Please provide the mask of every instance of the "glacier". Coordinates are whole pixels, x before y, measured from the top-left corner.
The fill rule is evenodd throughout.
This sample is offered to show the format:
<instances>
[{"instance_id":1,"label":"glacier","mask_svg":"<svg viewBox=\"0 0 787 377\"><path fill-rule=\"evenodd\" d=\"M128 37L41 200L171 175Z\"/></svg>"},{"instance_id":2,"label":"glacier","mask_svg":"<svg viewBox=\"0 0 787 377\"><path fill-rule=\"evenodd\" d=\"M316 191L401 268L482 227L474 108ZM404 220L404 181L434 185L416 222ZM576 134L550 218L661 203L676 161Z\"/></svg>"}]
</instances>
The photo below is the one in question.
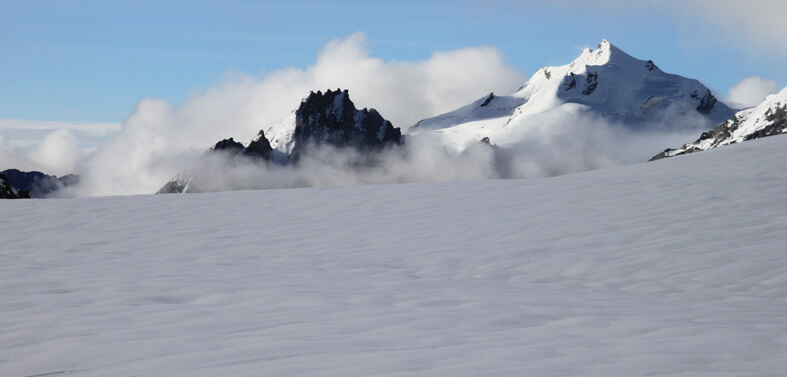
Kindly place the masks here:
<instances>
[{"instance_id":1,"label":"glacier","mask_svg":"<svg viewBox=\"0 0 787 377\"><path fill-rule=\"evenodd\" d=\"M0 375L15 377L52 376L404 376L568 376L781 376L787 368L787 201L787 166L771 163L787 157L787 136L774 136L683 157L550 178L227 192L172 196L150 195L0 202L2 218L0 256Z\"/></svg>"}]
</instances>

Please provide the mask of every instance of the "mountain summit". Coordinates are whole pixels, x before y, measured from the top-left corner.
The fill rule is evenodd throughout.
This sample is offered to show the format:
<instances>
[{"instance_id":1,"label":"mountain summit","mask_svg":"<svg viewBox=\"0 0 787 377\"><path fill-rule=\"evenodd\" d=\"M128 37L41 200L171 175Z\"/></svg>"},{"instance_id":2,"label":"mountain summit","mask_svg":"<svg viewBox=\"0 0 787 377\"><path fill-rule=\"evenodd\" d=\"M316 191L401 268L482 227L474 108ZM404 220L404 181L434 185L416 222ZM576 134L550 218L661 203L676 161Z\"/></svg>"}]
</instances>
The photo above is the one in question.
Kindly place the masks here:
<instances>
[{"instance_id":1,"label":"mountain summit","mask_svg":"<svg viewBox=\"0 0 787 377\"><path fill-rule=\"evenodd\" d=\"M280 123L270 127L265 133L271 138L271 145L275 152L274 157L279 160L290 158L296 160L307 146L329 145L337 148L351 147L362 151L379 149L388 144L399 144L401 140L401 131L386 120L374 109L366 109L358 110L350 99L348 91L337 89L336 91L312 92L303 99L299 107L283 119Z\"/></svg>"},{"instance_id":2,"label":"mountain summit","mask_svg":"<svg viewBox=\"0 0 787 377\"><path fill-rule=\"evenodd\" d=\"M566 107L587 112L611 122L635 130L651 129L655 127L694 128L698 120L711 124L717 124L732 115L734 111L716 99L708 88L696 80L664 72L651 60L641 60L634 58L604 39L595 50L586 49L569 65L541 68L514 93L508 96L497 96L492 93L462 108L418 122L409 132L415 134L440 130L443 135L451 134L446 142L460 149L471 141L477 141L488 136L495 142L506 143L512 140L498 140L496 133L505 127L522 125L524 119L532 116L560 110Z\"/></svg>"}]
</instances>

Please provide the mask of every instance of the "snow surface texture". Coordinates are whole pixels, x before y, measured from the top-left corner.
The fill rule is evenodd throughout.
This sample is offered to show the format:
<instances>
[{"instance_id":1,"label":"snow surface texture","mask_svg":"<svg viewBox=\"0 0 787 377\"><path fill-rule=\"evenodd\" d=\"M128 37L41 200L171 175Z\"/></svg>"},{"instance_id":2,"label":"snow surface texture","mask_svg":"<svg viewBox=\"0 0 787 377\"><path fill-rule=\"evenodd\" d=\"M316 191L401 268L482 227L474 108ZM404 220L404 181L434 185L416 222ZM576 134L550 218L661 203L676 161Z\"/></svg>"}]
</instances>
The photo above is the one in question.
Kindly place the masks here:
<instances>
[{"instance_id":1,"label":"snow surface texture","mask_svg":"<svg viewBox=\"0 0 787 377\"><path fill-rule=\"evenodd\" d=\"M787 131L787 87L780 92L767 96L763 102L755 107L738 112L732 117L712 130L702 134L699 139L692 143L688 143L677 149L668 149L653 158L656 159L669 157L706 150L757 138L782 134Z\"/></svg>"},{"instance_id":2,"label":"snow surface texture","mask_svg":"<svg viewBox=\"0 0 787 377\"><path fill-rule=\"evenodd\" d=\"M159 195L0 202L3 221L0 250L0 375L14 377L45 376L490 376L782 376L787 368L787 208L787 164L772 164L787 157L787 137L772 137L673 159L545 179L511 180L234 192L170 196Z\"/></svg>"},{"instance_id":3,"label":"snow surface texture","mask_svg":"<svg viewBox=\"0 0 787 377\"><path fill-rule=\"evenodd\" d=\"M575 117L603 119L607 123L631 130L646 131L706 130L731 117L734 111L716 99L706 87L698 81L663 72L651 61L643 61L632 57L604 39L595 50L586 49L569 65L541 68L515 93L509 96L497 96L491 94L466 106L442 115L420 121L408 131L413 135L428 133L439 135L448 147L460 152L470 144L488 136L492 143L508 148L528 137L528 132L547 124L556 127L566 123L578 122Z\"/></svg>"}]
</instances>

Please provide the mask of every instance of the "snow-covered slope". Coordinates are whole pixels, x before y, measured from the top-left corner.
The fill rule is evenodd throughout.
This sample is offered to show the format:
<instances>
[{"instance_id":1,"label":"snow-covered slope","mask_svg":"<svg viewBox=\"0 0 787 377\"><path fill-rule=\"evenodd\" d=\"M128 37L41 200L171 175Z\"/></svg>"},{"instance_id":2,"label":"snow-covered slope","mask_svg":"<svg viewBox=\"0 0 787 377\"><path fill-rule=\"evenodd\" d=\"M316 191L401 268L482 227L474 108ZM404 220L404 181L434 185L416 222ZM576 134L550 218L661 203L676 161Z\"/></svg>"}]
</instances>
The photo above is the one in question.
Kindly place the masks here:
<instances>
[{"instance_id":1,"label":"snow-covered slope","mask_svg":"<svg viewBox=\"0 0 787 377\"><path fill-rule=\"evenodd\" d=\"M168 196L157 195L29 201L0 201L3 225L0 229L0 374L13 377L46 376L444 376L782 376L787 367L787 201L773 199L787 197L787 165L771 163L787 159L787 137L772 137L674 159L546 179L512 180L234 192Z\"/></svg>"},{"instance_id":2,"label":"snow-covered slope","mask_svg":"<svg viewBox=\"0 0 787 377\"><path fill-rule=\"evenodd\" d=\"M704 132L695 142L685 144L677 149L668 149L652 158L655 160L668 157L701 151L753 139L781 134L787 131L787 87L780 92L766 97L762 103L755 107L738 112L732 117L708 132Z\"/></svg>"},{"instance_id":3,"label":"snow-covered slope","mask_svg":"<svg viewBox=\"0 0 787 377\"><path fill-rule=\"evenodd\" d=\"M511 140L513 132L502 132L504 127L528 127L532 122L526 121L530 117L548 112L575 111L578 107L565 104L579 105L583 111L612 123L622 125L630 129L640 130L656 127L680 128L694 127L697 122L703 120L715 125L729 117L735 112L716 99L706 87L698 81L663 72L651 61L639 60L630 56L604 39L595 50L585 49L577 59L565 66L541 68L517 92L509 96L498 96L491 94L457 110L419 122L408 131L414 135L426 133L436 134L444 138L447 144L461 150L469 143L488 136L493 142L503 145L514 143L518 140Z\"/></svg>"}]
</instances>

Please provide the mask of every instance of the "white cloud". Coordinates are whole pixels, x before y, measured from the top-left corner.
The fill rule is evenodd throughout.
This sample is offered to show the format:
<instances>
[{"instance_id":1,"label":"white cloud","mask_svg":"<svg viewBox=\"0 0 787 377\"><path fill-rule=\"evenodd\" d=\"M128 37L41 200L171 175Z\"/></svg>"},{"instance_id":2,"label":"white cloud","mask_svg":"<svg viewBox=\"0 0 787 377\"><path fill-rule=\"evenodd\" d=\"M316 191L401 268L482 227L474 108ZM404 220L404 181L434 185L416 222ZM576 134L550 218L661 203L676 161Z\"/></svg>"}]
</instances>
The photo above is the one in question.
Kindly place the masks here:
<instances>
[{"instance_id":1,"label":"white cloud","mask_svg":"<svg viewBox=\"0 0 787 377\"><path fill-rule=\"evenodd\" d=\"M13 130L56 130L63 129L71 131L77 131L96 136L104 136L120 130L120 124L114 123L99 123L77 122L45 121L38 121L18 119L0 119L0 131Z\"/></svg>"},{"instance_id":2,"label":"white cloud","mask_svg":"<svg viewBox=\"0 0 787 377\"><path fill-rule=\"evenodd\" d=\"M318 54L316 63L304 69L287 68L271 72L259 78L243 74L229 75L226 80L204 91L194 94L181 106L175 107L163 100L143 99L123 122L121 132L112 140L104 145L87 161L83 174L82 195L134 194L155 192L170 178L185 168L208 147L224 138L231 137L247 143L258 131L276 123L299 104L300 100L312 90L348 89L357 107L374 107L387 119L404 130L417 121L461 106L492 91L506 93L512 92L525 81L525 77L506 63L500 51L493 47L474 47L435 53L427 60L418 62L385 61L369 56L366 37L363 33L355 33L345 38L331 41Z\"/></svg>"},{"instance_id":3,"label":"white cloud","mask_svg":"<svg viewBox=\"0 0 787 377\"><path fill-rule=\"evenodd\" d=\"M26 171L41 171L48 174L61 175L74 173L80 162L100 143L105 141L120 129L120 124L112 123L65 122L51 121L39 121L15 119L0 119L0 170L14 168Z\"/></svg>"},{"instance_id":4,"label":"white cloud","mask_svg":"<svg viewBox=\"0 0 787 377\"><path fill-rule=\"evenodd\" d=\"M644 130L634 130L619 124L611 124L605 119L587 111L583 105L567 104L530 117L518 119L493 139L506 149L494 149L477 141L458 156L443 148L444 142L437 134L424 133L410 139L402 148L390 148L372 156L360 154L354 150L323 147L301 156L298 165L281 166L256 163L247 159L213 153L197 159L188 174L191 192L205 192L231 190L266 189L446 181L499 178L525 178L548 177L646 161L668 146L679 145L694 138L710 124L703 118L683 118L687 121L695 120L697 128L675 129L666 127L669 123L651 125Z\"/></svg>"},{"instance_id":5,"label":"white cloud","mask_svg":"<svg viewBox=\"0 0 787 377\"><path fill-rule=\"evenodd\" d=\"M752 0L748 1L732 0L695 0L683 1L671 0L674 12L680 12L678 5L684 3L691 4L694 11L703 16L705 22L712 24L725 33L742 34L748 42L775 54L787 55L787 29L787 25L784 21L784 16L787 12L787 2L780 0Z\"/></svg>"},{"instance_id":6,"label":"white cloud","mask_svg":"<svg viewBox=\"0 0 787 377\"><path fill-rule=\"evenodd\" d=\"M61 176L75 172L78 167L79 162L83 159L87 152L79 147L77 138L72 132L66 129L59 129L46 134L40 142L23 146L9 147L4 136L0 133L0 170L14 168L24 171L41 171L48 174Z\"/></svg>"},{"instance_id":7,"label":"white cloud","mask_svg":"<svg viewBox=\"0 0 787 377\"><path fill-rule=\"evenodd\" d=\"M734 108L746 108L755 106L761 103L767 95L775 93L779 90L778 84L773 80L752 76L743 79L730 89L728 98L724 101Z\"/></svg>"}]
</instances>

